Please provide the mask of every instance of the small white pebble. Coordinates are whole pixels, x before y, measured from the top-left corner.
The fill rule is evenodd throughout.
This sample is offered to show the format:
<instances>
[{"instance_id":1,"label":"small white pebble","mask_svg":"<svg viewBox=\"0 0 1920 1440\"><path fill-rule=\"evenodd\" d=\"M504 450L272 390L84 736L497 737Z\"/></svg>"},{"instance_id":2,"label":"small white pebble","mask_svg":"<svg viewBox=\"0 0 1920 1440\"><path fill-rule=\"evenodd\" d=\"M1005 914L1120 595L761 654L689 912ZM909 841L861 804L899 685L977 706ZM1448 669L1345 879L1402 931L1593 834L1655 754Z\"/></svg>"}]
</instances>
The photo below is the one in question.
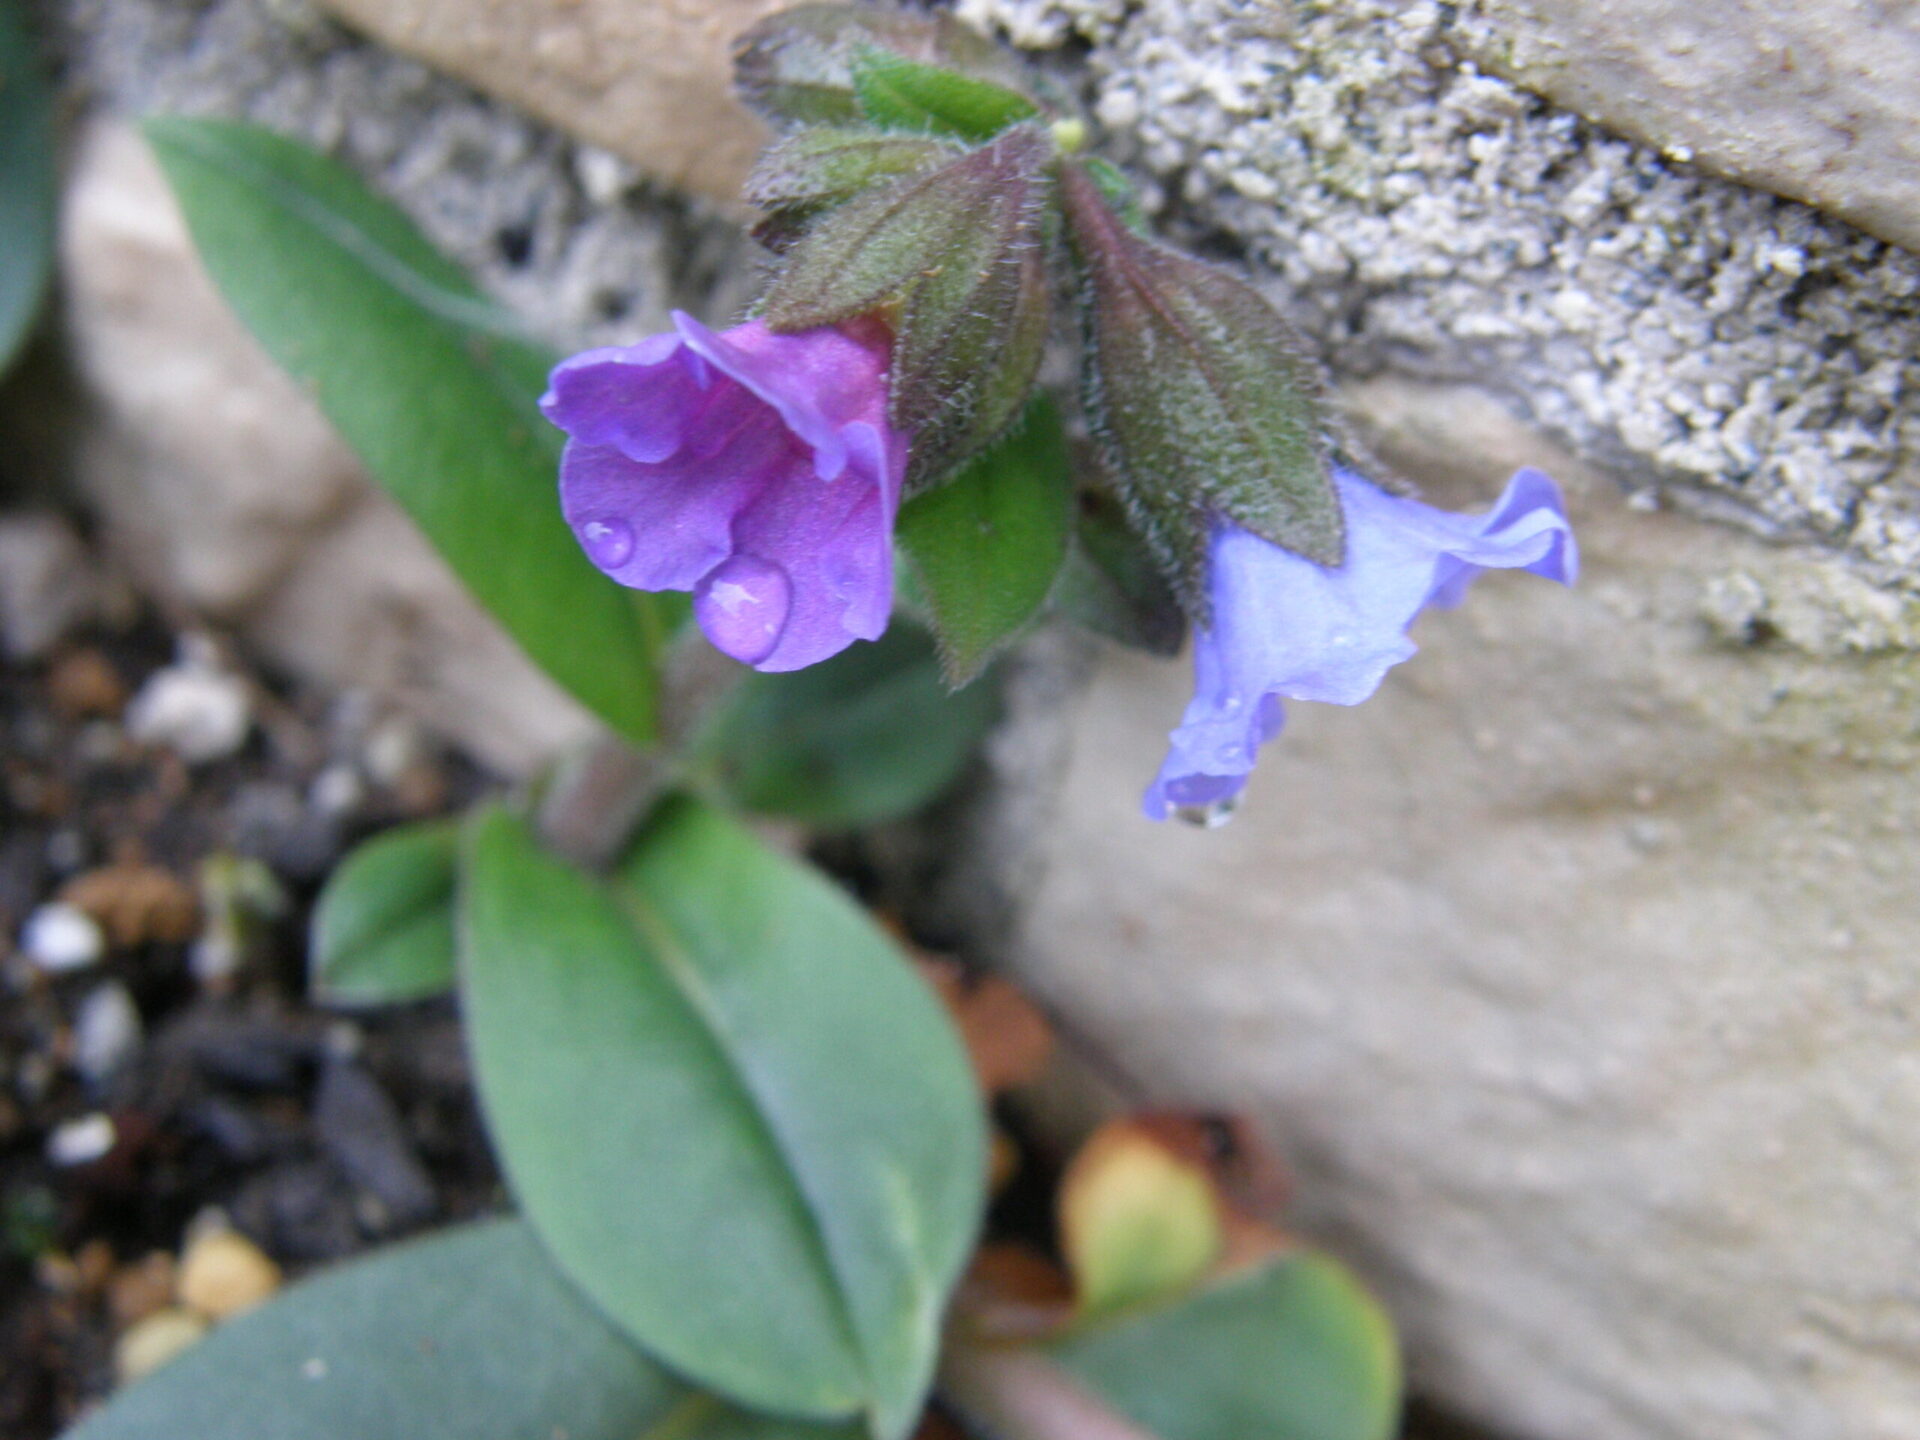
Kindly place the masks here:
<instances>
[{"instance_id":1,"label":"small white pebble","mask_svg":"<svg viewBox=\"0 0 1920 1440\"><path fill-rule=\"evenodd\" d=\"M240 969L244 958L244 947L231 925L210 928L192 943L188 955L188 971L199 985L210 989L222 989Z\"/></svg>"},{"instance_id":2,"label":"small white pebble","mask_svg":"<svg viewBox=\"0 0 1920 1440\"><path fill-rule=\"evenodd\" d=\"M612 203L637 183L638 176L629 162L611 152L591 146L581 146L574 152L573 163L576 178L591 203L603 206Z\"/></svg>"},{"instance_id":3,"label":"small white pebble","mask_svg":"<svg viewBox=\"0 0 1920 1440\"><path fill-rule=\"evenodd\" d=\"M46 1155L51 1164L62 1167L80 1166L101 1159L111 1151L117 1140L117 1130L108 1115L96 1112L61 1124L49 1134L46 1144Z\"/></svg>"},{"instance_id":4,"label":"small white pebble","mask_svg":"<svg viewBox=\"0 0 1920 1440\"><path fill-rule=\"evenodd\" d=\"M334 763L321 770L309 786L308 802L313 810L328 818L338 818L355 810L365 798L365 785L350 763Z\"/></svg>"},{"instance_id":5,"label":"small white pebble","mask_svg":"<svg viewBox=\"0 0 1920 1440\"><path fill-rule=\"evenodd\" d=\"M378 786L389 787L398 782L410 767L420 759L423 747L418 727L404 718L394 717L380 722L367 736L362 747L361 762L369 778Z\"/></svg>"},{"instance_id":6,"label":"small white pebble","mask_svg":"<svg viewBox=\"0 0 1920 1440\"><path fill-rule=\"evenodd\" d=\"M45 973L58 974L73 972L96 964L105 952L105 936L99 924L85 911L65 902L53 902L39 906L29 917L21 932L20 949L34 966Z\"/></svg>"},{"instance_id":7,"label":"small white pebble","mask_svg":"<svg viewBox=\"0 0 1920 1440\"><path fill-rule=\"evenodd\" d=\"M203 655L190 662L173 665L150 676L126 710L126 731L139 742L170 747L191 765L231 756L244 745L252 725L251 703L244 680L207 662Z\"/></svg>"},{"instance_id":8,"label":"small white pebble","mask_svg":"<svg viewBox=\"0 0 1920 1440\"><path fill-rule=\"evenodd\" d=\"M128 989L118 981L109 981L95 988L80 1004L73 1027L73 1061L76 1071L95 1084L107 1079L131 1058L143 1034L142 1018Z\"/></svg>"}]
</instances>

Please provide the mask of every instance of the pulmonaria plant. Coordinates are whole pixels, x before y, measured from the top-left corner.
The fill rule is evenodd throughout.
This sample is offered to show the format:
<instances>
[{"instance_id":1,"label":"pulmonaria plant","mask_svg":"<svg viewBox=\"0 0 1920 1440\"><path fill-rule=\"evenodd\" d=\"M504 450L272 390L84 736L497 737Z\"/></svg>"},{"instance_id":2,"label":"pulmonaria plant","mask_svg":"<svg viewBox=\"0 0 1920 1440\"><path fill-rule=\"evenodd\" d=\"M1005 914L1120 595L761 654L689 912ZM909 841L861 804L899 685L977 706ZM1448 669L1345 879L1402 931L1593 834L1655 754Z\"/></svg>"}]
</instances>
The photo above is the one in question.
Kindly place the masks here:
<instances>
[{"instance_id":1,"label":"pulmonaria plant","mask_svg":"<svg viewBox=\"0 0 1920 1440\"><path fill-rule=\"evenodd\" d=\"M1146 795L1146 813L1217 817L1239 794L1287 699L1358 704L1413 647L1405 632L1423 607L1453 603L1480 570L1517 567L1569 584L1577 555L1556 487L1538 471L1523 471L1486 516L1452 516L1362 477L1325 406L1318 367L1269 303L1240 279L1145 239L1119 172L1078 155L1087 127L1071 105L948 17L817 4L768 18L740 41L736 69L742 96L782 130L748 187L779 265L751 320L720 335L681 315L675 333L575 357L555 370L545 412L570 436L561 467L562 509L590 559L618 582L644 589L691 589L700 628L722 652L764 671L803 668L884 630L893 604L893 533L904 502L937 486L962 487L961 502L923 508L905 543L933 583L922 587L955 684L1023 625L1048 591L1086 596L1141 572L1089 534L1068 554L1065 477L1006 460L1006 445L1034 444L1030 405L1051 330L1056 275L1075 278L1087 423L1104 463L1087 489L1112 489L1141 548L1195 626L1196 694ZM985 593L1008 576L979 546L1001 535L1020 542L1027 606ZM1052 584L1062 563L1105 571L1095 586ZM1055 435L1035 448L1057 469L1066 450ZM953 574L978 575L974 595L956 594Z\"/></svg>"}]
</instances>

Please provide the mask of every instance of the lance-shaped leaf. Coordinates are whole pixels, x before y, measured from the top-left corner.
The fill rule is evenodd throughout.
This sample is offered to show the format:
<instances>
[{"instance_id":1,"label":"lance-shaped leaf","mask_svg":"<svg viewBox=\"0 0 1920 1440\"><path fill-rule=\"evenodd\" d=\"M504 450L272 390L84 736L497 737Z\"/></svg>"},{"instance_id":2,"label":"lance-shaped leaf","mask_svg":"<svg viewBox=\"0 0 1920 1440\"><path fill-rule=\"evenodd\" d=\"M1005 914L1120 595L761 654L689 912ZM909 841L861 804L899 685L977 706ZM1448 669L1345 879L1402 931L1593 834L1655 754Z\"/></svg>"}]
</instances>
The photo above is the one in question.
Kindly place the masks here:
<instances>
[{"instance_id":1,"label":"lance-shaped leaf","mask_svg":"<svg viewBox=\"0 0 1920 1440\"><path fill-rule=\"evenodd\" d=\"M429 997L452 989L455 977L455 945L452 915L457 863L457 825L450 821L430 821L397 827L356 848L330 876L314 909L310 934L311 985L317 1000L341 1004L391 1004Z\"/></svg>"},{"instance_id":2,"label":"lance-shaped leaf","mask_svg":"<svg viewBox=\"0 0 1920 1440\"><path fill-rule=\"evenodd\" d=\"M512 321L422 236L405 215L339 164L299 143L248 124L162 116L144 127L184 213L202 260L228 303L275 360L314 395L321 408L484 607L504 625L530 658L627 738L648 743L656 726L654 600L608 584L581 551L553 499L561 439L536 406L554 357L518 336Z\"/></svg>"},{"instance_id":3,"label":"lance-shaped leaf","mask_svg":"<svg viewBox=\"0 0 1920 1440\"><path fill-rule=\"evenodd\" d=\"M921 279L947 277L947 285L979 284L978 275L1016 257L1031 237L1040 198L1040 173L1050 151L1044 133L1035 127L1022 127L944 164L857 197L822 219L793 252L784 269L761 301L760 312L775 331L793 332L831 324L900 299Z\"/></svg>"},{"instance_id":4,"label":"lance-shaped leaf","mask_svg":"<svg viewBox=\"0 0 1920 1440\"><path fill-rule=\"evenodd\" d=\"M0 0L0 371L5 371L36 316L51 268L56 183L52 94L41 72L41 59L15 0Z\"/></svg>"},{"instance_id":5,"label":"lance-shaped leaf","mask_svg":"<svg viewBox=\"0 0 1920 1440\"><path fill-rule=\"evenodd\" d=\"M659 814L616 879L604 883L545 854L520 822L500 810L480 815L468 834L460 897L464 997L479 1089L494 1139L523 1211L563 1270L633 1339L684 1375L747 1405L817 1420L864 1416L878 1440L900 1436L916 1417L930 1377L944 1305L971 1245L984 1196L984 1124L968 1061L936 998L874 924L819 874L773 852L719 812L683 802Z\"/></svg>"},{"instance_id":6,"label":"lance-shaped leaf","mask_svg":"<svg viewBox=\"0 0 1920 1440\"><path fill-rule=\"evenodd\" d=\"M1024 94L940 65L928 64L868 44L859 47L852 65L852 78L859 109L865 118L884 129L950 135L964 139L985 140L1016 123L1039 116L1039 108Z\"/></svg>"},{"instance_id":7,"label":"lance-shaped leaf","mask_svg":"<svg viewBox=\"0 0 1920 1440\"><path fill-rule=\"evenodd\" d=\"M771 146L763 155L746 187L745 199L768 213L753 227L754 239L779 254L788 251L820 213L881 184L931 168L962 153L962 147L955 142L925 135L885 134L870 130L822 125L804 128Z\"/></svg>"},{"instance_id":8,"label":"lance-shaped leaf","mask_svg":"<svg viewBox=\"0 0 1920 1440\"><path fill-rule=\"evenodd\" d=\"M879 183L919 172L964 153L959 143L933 136L881 133L866 129L816 125L783 138L765 151L745 188L745 198L755 207L771 210L815 211L845 201Z\"/></svg>"},{"instance_id":9,"label":"lance-shaped leaf","mask_svg":"<svg viewBox=\"0 0 1920 1440\"><path fill-rule=\"evenodd\" d=\"M948 682L962 686L976 677L995 653L1031 619L1045 601L1066 552L1070 526L1071 494L1067 446L1057 408L1043 396L1034 402L1020 427L973 460L952 480L915 498L901 512L897 535L915 565L939 641Z\"/></svg>"},{"instance_id":10,"label":"lance-shaped leaf","mask_svg":"<svg viewBox=\"0 0 1920 1440\"><path fill-rule=\"evenodd\" d=\"M1061 175L1070 241L1083 276L1082 307L1088 346L1086 377L1089 417L1135 523L1195 614L1205 612L1205 560L1211 527L1217 516L1320 564L1338 565L1344 557L1344 523L1328 465L1319 373L1288 326L1252 287L1216 268L1148 242L1127 229L1082 167L1067 165Z\"/></svg>"},{"instance_id":11,"label":"lance-shaped leaf","mask_svg":"<svg viewBox=\"0 0 1920 1440\"><path fill-rule=\"evenodd\" d=\"M1051 598L1059 611L1080 625L1129 647L1168 657L1177 655L1185 639L1186 621L1178 600L1142 540L1133 532L1119 503L1099 491L1082 492L1072 545Z\"/></svg>"},{"instance_id":12,"label":"lance-shaped leaf","mask_svg":"<svg viewBox=\"0 0 1920 1440\"><path fill-rule=\"evenodd\" d=\"M894 426L912 435L906 485L910 495L934 486L1001 437L1022 413L1037 380L1051 326L1050 290L1041 235L1044 213L1037 207L1015 230L1001 255L983 270L944 269L915 281L903 310L892 368L889 413ZM1045 182L1036 180L1031 189L1039 196Z\"/></svg>"},{"instance_id":13,"label":"lance-shaped leaf","mask_svg":"<svg viewBox=\"0 0 1920 1440\"><path fill-rule=\"evenodd\" d=\"M855 65L866 50L878 50L989 82L1021 95L1033 89L1032 77L1015 56L945 14L924 14L886 6L842 4L803 4L767 17L739 36L734 49L735 85L743 101L776 124L846 124L866 119L856 89Z\"/></svg>"},{"instance_id":14,"label":"lance-shaped leaf","mask_svg":"<svg viewBox=\"0 0 1920 1440\"><path fill-rule=\"evenodd\" d=\"M790 252L787 267L762 301L762 312L772 328L792 333L885 307L894 319L897 340L890 373L889 420L911 436L909 486L916 489L942 477L998 437L1019 414L1031 390L1045 344L1049 319L1043 232L1051 144L1039 126L1021 125L988 144L932 169L859 196L821 218Z\"/></svg>"},{"instance_id":15,"label":"lance-shaped leaf","mask_svg":"<svg viewBox=\"0 0 1920 1440\"><path fill-rule=\"evenodd\" d=\"M311 1279L228 1324L82 1421L64 1440L418 1440L430 1436L507 1440L563 1435L572 1440L623 1440L670 1434L687 1440L859 1440L853 1427L819 1428L748 1414L685 1384L628 1341L559 1275L523 1222L496 1219L382 1250Z\"/></svg>"}]
</instances>

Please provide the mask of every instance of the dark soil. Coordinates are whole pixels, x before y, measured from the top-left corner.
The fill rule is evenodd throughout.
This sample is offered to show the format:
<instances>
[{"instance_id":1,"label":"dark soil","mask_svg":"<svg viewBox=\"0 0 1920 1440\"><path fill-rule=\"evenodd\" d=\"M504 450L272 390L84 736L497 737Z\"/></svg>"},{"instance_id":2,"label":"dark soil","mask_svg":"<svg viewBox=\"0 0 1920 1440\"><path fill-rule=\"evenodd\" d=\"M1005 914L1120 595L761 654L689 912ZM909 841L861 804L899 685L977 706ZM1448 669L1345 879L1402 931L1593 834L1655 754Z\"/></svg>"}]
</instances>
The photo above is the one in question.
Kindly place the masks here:
<instances>
[{"instance_id":1,"label":"dark soil","mask_svg":"<svg viewBox=\"0 0 1920 1440\"><path fill-rule=\"evenodd\" d=\"M398 774L368 781L358 757L377 718L353 699L328 701L255 677L253 736L234 757L191 768L170 752L132 744L119 723L126 696L174 657L175 635L148 615L117 629L94 628L35 665L0 669L0 1356L0 1434L15 1440L51 1437L112 1387L112 1352L144 1259L179 1249L190 1221L215 1206L291 1274L410 1231L499 1206L501 1189L468 1091L466 1063L450 1001L347 1016L305 1002L306 920L321 879L350 844L387 824L453 808L483 785L471 767L425 749ZM110 944L101 962L68 974L45 974L14 948L30 913L88 876L87 908L108 904ZM282 900L241 913L242 961L230 976L196 976L190 955L216 921L204 866L212 859L214 880L238 858L263 864ZM76 1065L74 1023L86 998L113 981L125 986L141 1016L141 1037L109 1072L88 1077ZM112 1124L111 1148L88 1162L60 1164L49 1146L64 1126L102 1115ZM316 776L356 774L347 803L316 801ZM115 887L133 874L159 895L127 894L115 910Z\"/></svg>"}]
</instances>

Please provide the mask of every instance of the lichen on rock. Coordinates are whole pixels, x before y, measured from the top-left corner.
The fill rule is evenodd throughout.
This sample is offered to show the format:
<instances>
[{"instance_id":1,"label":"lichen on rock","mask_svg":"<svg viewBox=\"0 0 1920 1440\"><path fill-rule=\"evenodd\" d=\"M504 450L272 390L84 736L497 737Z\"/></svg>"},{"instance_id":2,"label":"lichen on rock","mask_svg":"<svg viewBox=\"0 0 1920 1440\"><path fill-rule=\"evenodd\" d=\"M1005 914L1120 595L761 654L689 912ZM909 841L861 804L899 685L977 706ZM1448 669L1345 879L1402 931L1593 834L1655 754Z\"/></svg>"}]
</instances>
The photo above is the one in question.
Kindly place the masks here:
<instances>
[{"instance_id":1,"label":"lichen on rock","mask_svg":"<svg viewBox=\"0 0 1920 1440\"><path fill-rule=\"evenodd\" d=\"M1084 73L1095 112L1169 224L1240 245L1269 293L1349 377L1390 373L1483 385L1645 494L1773 536L1832 547L1873 584L1920 589L1920 403L1912 381L1920 340L1920 258L1792 201L1696 173L1683 163L1616 136L1480 70L1468 59L1452 6L1419 0L1244 4L1223 0L961 0L961 14L1030 47L1089 41Z\"/></svg>"}]
</instances>

